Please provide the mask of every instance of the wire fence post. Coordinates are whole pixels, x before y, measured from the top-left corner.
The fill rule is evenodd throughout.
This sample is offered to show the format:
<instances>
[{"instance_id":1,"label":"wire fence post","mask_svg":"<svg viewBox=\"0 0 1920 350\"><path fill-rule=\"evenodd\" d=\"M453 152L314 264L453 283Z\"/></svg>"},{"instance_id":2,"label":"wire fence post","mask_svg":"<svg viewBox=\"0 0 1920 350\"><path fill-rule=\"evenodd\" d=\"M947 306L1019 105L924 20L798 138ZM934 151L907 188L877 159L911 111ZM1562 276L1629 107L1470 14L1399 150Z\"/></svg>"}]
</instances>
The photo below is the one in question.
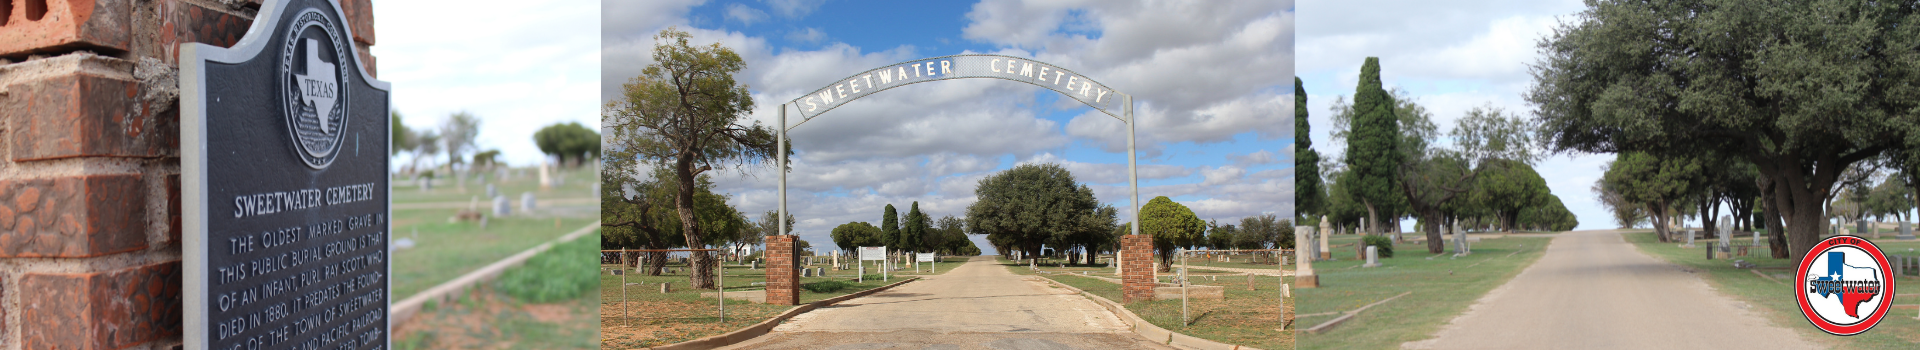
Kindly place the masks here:
<instances>
[{"instance_id":1,"label":"wire fence post","mask_svg":"<svg viewBox=\"0 0 1920 350\"><path fill-rule=\"evenodd\" d=\"M626 325L631 328L631 317L626 307L627 295L626 286L627 288L627 277L625 271L621 271L622 280L620 288L622 298L621 299L621 311L623 320ZM627 252L623 250L620 254L621 260L618 265L620 269L624 270L627 262Z\"/></svg>"},{"instance_id":2,"label":"wire fence post","mask_svg":"<svg viewBox=\"0 0 1920 350\"><path fill-rule=\"evenodd\" d=\"M721 260L715 258L715 272L717 276L716 286L718 290L719 308L719 318L721 323L725 323L725 317L724 302L726 298L724 294L725 290L724 279L724 266Z\"/></svg>"}]
</instances>

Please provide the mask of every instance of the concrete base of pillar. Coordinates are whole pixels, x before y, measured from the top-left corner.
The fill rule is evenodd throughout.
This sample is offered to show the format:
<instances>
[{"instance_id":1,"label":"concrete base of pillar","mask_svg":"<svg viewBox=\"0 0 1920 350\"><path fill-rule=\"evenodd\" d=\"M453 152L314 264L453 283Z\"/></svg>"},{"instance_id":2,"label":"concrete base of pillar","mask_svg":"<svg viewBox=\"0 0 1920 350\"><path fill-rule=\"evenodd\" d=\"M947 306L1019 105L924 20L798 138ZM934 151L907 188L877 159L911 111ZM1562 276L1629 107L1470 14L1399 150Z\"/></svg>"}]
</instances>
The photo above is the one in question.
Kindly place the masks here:
<instances>
[{"instance_id":1,"label":"concrete base of pillar","mask_svg":"<svg viewBox=\"0 0 1920 350\"><path fill-rule=\"evenodd\" d=\"M1298 288L1315 288L1319 287L1317 275L1308 274L1310 275L1299 275L1295 276L1294 283Z\"/></svg>"}]
</instances>

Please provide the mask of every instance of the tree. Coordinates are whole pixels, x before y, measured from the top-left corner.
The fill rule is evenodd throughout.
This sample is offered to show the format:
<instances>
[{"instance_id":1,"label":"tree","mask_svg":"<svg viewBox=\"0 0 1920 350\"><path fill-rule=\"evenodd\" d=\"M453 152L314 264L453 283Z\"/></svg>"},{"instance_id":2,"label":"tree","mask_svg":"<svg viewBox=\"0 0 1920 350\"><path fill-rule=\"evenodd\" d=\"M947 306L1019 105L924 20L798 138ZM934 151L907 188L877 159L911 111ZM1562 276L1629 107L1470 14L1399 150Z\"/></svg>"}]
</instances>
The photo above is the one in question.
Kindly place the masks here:
<instances>
[{"instance_id":1,"label":"tree","mask_svg":"<svg viewBox=\"0 0 1920 350\"><path fill-rule=\"evenodd\" d=\"M1551 194L1544 179L1530 166L1522 162L1500 159L1482 163L1479 176L1475 184L1474 201L1493 213L1502 230L1512 232L1518 227L1519 214L1525 209L1543 204Z\"/></svg>"},{"instance_id":2,"label":"tree","mask_svg":"<svg viewBox=\"0 0 1920 350\"><path fill-rule=\"evenodd\" d=\"M1648 212L1638 203L1626 200L1617 184L1608 182L1604 178L1595 180L1594 186L1589 187L1612 216L1619 228L1626 229L1638 227L1648 220ZM1600 168L1602 173L1610 173L1612 160Z\"/></svg>"},{"instance_id":3,"label":"tree","mask_svg":"<svg viewBox=\"0 0 1920 350\"><path fill-rule=\"evenodd\" d=\"M1894 217L1901 221L1910 220L1909 211L1913 209L1912 200L1909 196L1913 193L1911 188L1907 187L1904 181L1891 176L1873 187L1868 197L1867 204L1870 213L1876 217Z\"/></svg>"},{"instance_id":4,"label":"tree","mask_svg":"<svg viewBox=\"0 0 1920 350\"><path fill-rule=\"evenodd\" d=\"M1206 246L1210 249L1218 249L1220 250L1233 249L1234 238L1237 234L1237 227L1232 224L1221 225L1211 220L1208 224L1208 231L1205 238Z\"/></svg>"},{"instance_id":5,"label":"tree","mask_svg":"<svg viewBox=\"0 0 1920 350\"><path fill-rule=\"evenodd\" d=\"M900 251L905 248L900 245L902 241L897 211L891 204L887 204L883 212L882 223L880 227L882 233L880 237L882 243L880 245L888 246L890 251Z\"/></svg>"},{"instance_id":6,"label":"tree","mask_svg":"<svg viewBox=\"0 0 1920 350\"><path fill-rule=\"evenodd\" d=\"M905 218L898 245L905 252L921 252L932 251L934 247L938 245L937 237L927 237L932 229L932 223L925 213L919 211L917 201L911 203L909 211Z\"/></svg>"},{"instance_id":7,"label":"tree","mask_svg":"<svg viewBox=\"0 0 1920 350\"><path fill-rule=\"evenodd\" d=\"M1059 164L1022 164L980 180L975 192L978 199L968 207L965 221L971 233L988 235L988 239L1002 255L1013 249L1020 249L1028 256L1038 256L1043 244L1055 240L1055 235L1069 235L1096 224L1084 222L1094 218L1099 205L1090 188L1075 181L1074 176Z\"/></svg>"},{"instance_id":8,"label":"tree","mask_svg":"<svg viewBox=\"0 0 1920 350\"><path fill-rule=\"evenodd\" d=\"M1310 217L1321 213L1325 205L1326 196L1321 179L1319 166L1320 156L1313 148L1311 137L1311 128L1307 106L1308 98L1300 78L1295 78L1295 145L1295 209L1298 217Z\"/></svg>"},{"instance_id":9,"label":"tree","mask_svg":"<svg viewBox=\"0 0 1920 350\"><path fill-rule=\"evenodd\" d=\"M1517 223L1520 227L1526 227L1532 229L1552 232L1567 231L1579 226L1577 217L1570 212L1556 195L1547 194L1541 204L1527 207L1521 210L1518 216Z\"/></svg>"},{"instance_id":10,"label":"tree","mask_svg":"<svg viewBox=\"0 0 1920 350\"><path fill-rule=\"evenodd\" d=\"M584 159L597 158L601 155L601 139L599 134L576 122L550 124L534 133L535 144L543 154L551 155L561 162L576 165L583 163Z\"/></svg>"},{"instance_id":11,"label":"tree","mask_svg":"<svg viewBox=\"0 0 1920 350\"><path fill-rule=\"evenodd\" d=\"M397 110L391 112L390 148L391 154L396 156L401 152L405 150L411 150L415 148L412 143L417 136L414 131L408 128L402 121L401 115Z\"/></svg>"},{"instance_id":12,"label":"tree","mask_svg":"<svg viewBox=\"0 0 1920 350\"><path fill-rule=\"evenodd\" d=\"M442 137L445 142L445 151L448 157L448 164L459 164L464 163L462 155L475 148L481 121L469 112L462 111L451 114L443 123L440 128ZM463 182L464 177L460 177Z\"/></svg>"},{"instance_id":13,"label":"tree","mask_svg":"<svg viewBox=\"0 0 1920 350\"><path fill-rule=\"evenodd\" d=\"M942 236L940 249L950 255L958 255L964 248L974 244L966 237L965 230L965 221L951 215L947 215L937 221L937 227L933 231L938 233Z\"/></svg>"},{"instance_id":14,"label":"tree","mask_svg":"<svg viewBox=\"0 0 1920 350\"><path fill-rule=\"evenodd\" d=\"M1652 223L1662 243L1671 240L1669 209L1674 203L1693 191L1698 182L1699 165L1694 158L1677 157L1663 158L1644 153L1632 152L1620 154L1611 164L1603 179L1609 187L1617 189L1624 200L1637 203L1644 207L1653 219Z\"/></svg>"},{"instance_id":15,"label":"tree","mask_svg":"<svg viewBox=\"0 0 1920 350\"><path fill-rule=\"evenodd\" d=\"M617 140L610 148L630 149L633 156L671 169L666 178L677 185L674 203L690 247L704 247L709 243L700 239L703 228L695 220L695 180L698 175L737 164L763 163L776 157L777 148L774 129L756 122L746 125L754 101L746 85L735 82L733 75L745 69L744 61L733 50L717 44L701 47L689 45L690 34L669 27L657 34L653 55L654 62L622 87L622 95L606 106L603 118L612 128ZM714 289L711 258L706 252L694 252L690 288Z\"/></svg>"},{"instance_id":16,"label":"tree","mask_svg":"<svg viewBox=\"0 0 1920 350\"><path fill-rule=\"evenodd\" d=\"M1823 204L1833 195L1829 189L1850 165L1899 147L1920 132L1920 85L1920 56L1912 49L1920 44L1920 14L1911 2L1856 2L1838 3L1791 1L1686 0L1655 2L1588 2L1588 8L1539 43L1540 59L1531 69L1535 84L1525 98L1536 106L1536 122L1547 145L1557 151L1593 153L1648 153L1662 158L1708 151L1743 158L1755 165L1765 185L1764 206L1785 220L1788 257L1797 260L1820 239L1826 228Z\"/></svg>"},{"instance_id":17,"label":"tree","mask_svg":"<svg viewBox=\"0 0 1920 350\"><path fill-rule=\"evenodd\" d=\"M432 166L431 159L440 152L442 143L440 135L435 131L430 129L417 134L412 144L415 146L414 157L412 160L413 168L418 169L420 160L429 160L429 166Z\"/></svg>"},{"instance_id":18,"label":"tree","mask_svg":"<svg viewBox=\"0 0 1920 350\"><path fill-rule=\"evenodd\" d=\"M841 225L832 230L830 234L836 245L843 251L853 254L858 247L880 246L880 229L866 222L850 222Z\"/></svg>"},{"instance_id":19,"label":"tree","mask_svg":"<svg viewBox=\"0 0 1920 350\"><path fill-rule=\"evenodd\" d=\"M1172 256L1176 247L1190 247L1203 240L1207 224L1199 219L1190 209L1164 196L1159 196L1152 199L1140 209L1141 231L1153 237L1154 247L1161 262L1159 272L1170 272Z\"/></svg>"},{"instance_id":20,"label":"tree","mask_svg":"<svg viewBox=\"0 0 1920 350\"><path fill-rule=\"evenodd\" d=\"M1352 107L1355 112L1346 142L1348 147L1345 153L1346 177L1340 180L1351 197L1366 209L1368 228L1376 232L1382 232L1384 214L1394 211L1404 200L1398 189L1398 172L1402 156L1399 150L1401 135L1399 122L1394 113L1395 101L1382 87L1379 73L1380 67L1378 57L1368 57L1363 64Z\"/></svg>"},{"instance_id":21,"label":"tree","mask_svg":"<svg viewBox=\"0 0 1920 350\"><path fill-rule=\"evenodd\" d=\"M1241 219L1233 244L1235 249L1267 249L1271 246L1275 249L1292 249L1294 244L1292 230L1287 220L1280 220L1275 214L1266 214L1258 216L1248 216Z\"/></svg>"},{"instance_id":22,"label":"tree","mask_svg":"<svg viewBox=\"0 0 1920 350\"><path fill-rule=\"evenodd\" d=\"M710 177L702 176L696 184L695 207L697 223L708 229L695 236L685 234L680 215L670 210L676 189L672 184L657 180L637 181L609 181L602 186L602 226L608 230L603 236L603 244L618 248L665 249L677 247L688 247L687 241L704 241L719 244L736 243L744 236L750 236L744 216L727 204L727 196L713 193ZM658 275L667 255L662 253L648 255L651 275ZM659 179L668 174L666 168L652 168L653 179ZM605 181L617 177L602 177Z\"/></svg>"}]
</instances>

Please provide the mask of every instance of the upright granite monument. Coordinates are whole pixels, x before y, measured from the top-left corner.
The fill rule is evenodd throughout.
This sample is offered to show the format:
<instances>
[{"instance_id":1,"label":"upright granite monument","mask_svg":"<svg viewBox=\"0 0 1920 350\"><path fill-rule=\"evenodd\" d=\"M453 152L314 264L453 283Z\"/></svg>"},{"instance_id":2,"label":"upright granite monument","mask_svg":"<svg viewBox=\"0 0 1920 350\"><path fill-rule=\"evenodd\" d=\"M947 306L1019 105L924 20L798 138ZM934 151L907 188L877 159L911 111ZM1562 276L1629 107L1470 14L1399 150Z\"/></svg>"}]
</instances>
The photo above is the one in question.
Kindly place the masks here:
<instances>
[{"instance_id":1,"label":"upright granite monument","mask_svg":"<svg viewBox=\"0 0 1920 350\"><path fill-rule=\"evenodd\" d=\"M184 347L190 349L379 349L389 347L389 120L389 84L372 79L351 40L355 35L338 3L322 0L266 1L245 36L230 48L199 44L180 45L183 247Z\"/></svg>"}]
</instances>

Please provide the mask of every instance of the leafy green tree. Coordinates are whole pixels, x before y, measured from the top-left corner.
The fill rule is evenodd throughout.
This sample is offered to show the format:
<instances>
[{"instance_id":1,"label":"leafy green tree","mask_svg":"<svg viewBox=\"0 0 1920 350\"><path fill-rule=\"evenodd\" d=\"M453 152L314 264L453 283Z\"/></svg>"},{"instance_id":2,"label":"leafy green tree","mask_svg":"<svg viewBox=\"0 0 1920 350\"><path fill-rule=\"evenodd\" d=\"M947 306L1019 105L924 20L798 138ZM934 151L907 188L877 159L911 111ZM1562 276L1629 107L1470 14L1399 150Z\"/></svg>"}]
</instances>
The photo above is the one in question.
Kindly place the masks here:
<instances>
[{"instance_id":1,"label":"leafy green tree","mask_svg":"<svg viewBox=\"0 0 1920 350\"><path fill-rule=\"evenodd\" d=\"M1532 206L1522 209L1517 220L1520 226L1533 229L1553 232L1570 230L1578 226L1577 217L1570 212L1556 195L1547 194L1545 200L1539 205Z\"/></svg>"},{"instance_id":2,"label":"leafy green tree","mask_svg":"<svg viewBox=\"0 0 1920 350\"><path fill-rule=\"evenodd\" d=\"M1055 235L1071 235L1099 224L1087 222L1095 219L1099 204L1090 188L1077 182L1072 174L1058 164L1024 164L981 179L975 191L978 200L967 208L966 224L971 233L988 235L988 239L1002 255L1018 248L1029 256L1040 256L1042 245L1051 241L1057 242Z\"/></svg>"},{"instance_id":3,"label":"leafy green tree","mask_svg":"<svg viewBox=\"0 0 1920 350\"><path fill-rule=\"evenodd\" d=\"M543 153L554 157L563 163L577 165L589 158L598 158L601 154L601 138L599 134L576 122L551 124L535 132L534 137L536 145Z\"/></svg>"},{"instance_id":4,"label":"leafy green tree","mask_svg":"<svg viewBox=\"0 0 1920 350\"><path fill-rule=\"evenodd\" d=\"M1867 204L1870 214L1877 218L1884 217L1894 217L1901 221L1910 220L1909 211L1913 209L1911 196L1913 192L1904 182L1895 177L1889 177L1873 187L1868 197Z\"/></svg>"},{"instance_id":5,"label":"leafy green tree","mask_svg":"<svg viewBox=\"0 0 1920 350\"><path fill-rule=\"evenodd\" d=\"M622 87L622 94L606 106L603 118L617 140L608 147L629 150L631 155L654 164L661 164L672 171L663 178L677 185L674 204L690 247L706 247L709 242L701 240L703 229L695 218L696 176L736 164L765 163L775 157L777 150L775 130L756 121L749 123L753 100L748 87L735 81L734 74L746 69L742 58L731 49L717 44L697 48L689 43L690 34L670 27L657 34L652 63ZM712 261L706 252L692 252L691 288L710 289L715 287L711 271Z\"/></svg>"},{"instance_id":6,"label":"leafy green tree","mask_svg":"<svg viewBox=\"0 0 1920 350\"><path fill-rule=\"evenodd\" d=\"M794 216L790 213L785 216L786 230L781 232L780 228L779 215L778 210L770 210L763 213L754 223L753 231L757 237L748 239L746 243L755 244L760 244L764 242L764 236L781 235L790 235L794 227L796 220Z\"/></svg>"},{"instance_id":7,"label":"leafy green tree","mask_svg":"<svg viewBox=\"0 0 1920 350\"><path fill-rule=\"evenodd\" d=\"M952 215L947 215L937 221L937 227L931 231L938 233L942 237L940 241L940 249L950 255L959 255L967 247L975 245L966 236L965 225L965 221Z\"/></svg>"},{"instance_id":8,"label":"leafy green tree","mask_svg":"<svg viewBox=\"0 0 1920 350\"><path fill-rule=\"evenodd\" d=\"M1800 1L1685 0L1650 2L1595 1L1539 43L1540 60L1531 68L1535 81L1526 98L1536 106L1535 116L1545 144L1557 151L1596 153L1647 153L1662 157L1710 152L1743 158L1755 165L1768 188L1764 198L1770 210L1786 220L1789 258L1797 260L1819 240L1826 229L1824 205L1839 175L1853 164L1911 144L1920 129L1920 84L1920 56L1912 49L1920 46L1920 13L1911 2L1810 2Z\"/></svg>"},{"instance_id":9,"label":"leafy green tree","mask_svg":"<svg viewBox=\"0 0 1920 350\"><path fill-rule=\"evenodd\" d=\"M1233 247L1237 249L1267 249L1271 247L1277 249L1292 249L1294 244L1291 226L1289 220L1282 220L1272 213L1263 215L1242 217L1233 240Z\"/></svg>"},{"instance_id":10,"label":"leafy green tree","mask_svg":"<svg viewBox=\"0 0 1920 350\"><path fill-rule=\"evenodd\" d=\"M443 122L440 128L445 145L445 152L448 157L448 164L460 164L464 162L462 155L477 147L477 138L481 121L470 112L460 111L452 114Z\"/></svg>"},{"instance_id":11,"label":"leafy green tree","mask_svg":"<svg viewBox=\"0 0 1920 350\"><path fill-rule=\"evenodd\" d=\"M1551 193L1544 179L1530 166L1522 162L1501 159L1482 163L1482 170L1475 184L1473 194L1475 201L1493 213L1502 230L1511 232L1516 229L1520 212L1526 208L1543 204Z\"/></svg>"},{"instance_id":12,"label":"leafy green tree","mask_svg":"<svg viewBox=\"0 0 1920 350\"><path fill-rule=\"evenodd\" d=\"M1621 190L1617 188L1620 184L1607 182L1604 178L1596 180L1590 188L1615 221L1619 228L1624 229L1639 227L1647 222L1649 213L1644 209L1642 204L1626 200ZM1609 173L1612 166L1612 161L1608 161L1608 163L1602 166L1602 173Z\"/></svg>"},{"instance_id":13,"label":"leafy green tree","mask_svg":"<svg viewBox=\"0 0 1920 350\"><path fill-rule=\"evenodd\" d=\"M1308 96L1299 77L1295 78L1295 139L1295 209L1298 217L1310 217L1322 213L1326 200L1324 185L1321 180L1319 167L1320 155L1313 148L1311 137L1311 128L1307 106Z\"/></svg>"},{"instance_id":14,"label":"leafy green tree","mask_svg":"<svg viewBox=\"0 0 1920 350\"><path fill-rule=\"evenodd\" d=\"M1619 154L1603 177L1611 188L1618 189L1624 200L1641 204L1652 217L1655 229L1662 242L1671 242L1669 210L1673 204L1692 192L1700 181L1698 177L1700 169L1697 159L1684 157L1661 158L1645 153L1632 152Z\"/></svg>"},{"instance_id":15,"label":"leafy green tree","mask_svg":"<svg viewBox=\"0 0 1920 350\"><path fill-rule=\"evenodd\" d=\"M1222 250L1229 249L1233 249L1233 242L1238 230L1236 226L1232 224L1221 225L1213 221L1208 222L1208 231L1206 235L1206 242L1205 246L1210 249L1218 249Z\"/></svg>"},{"instance_id":16,"label":"leafy green tree","mask_svg":"<svg viewBox=\"0 0 1920 350\"><path fill-rule=\"evenodd\" d=\"M1165 196L1157 196L1142 207L1140 214L1142 232L1153 236L1155 250L1160 261L1159 272L1169 272L1175 248L1194 246L1198 243L1204 242L1207 223L1199 219L1189 208L1172 200Z\"/></svg>"},{"instance_id":17,"label":"leafy green tree","mask_svg":"<svg viewBox=\"0 0 1920 350\"><path fill-rule=\"evenodd\" d=\"M390 152L396 156L401 152L407 150L411 150L415 148L412 143L417 136L414 131L410 129L403 123L401 114L397 110L390 113L391 118L390 141Z\"/></svg>"},{"instance_id":18,"label":"leafy green tree","mask_svg":"<svg viewBox=\"0 0 1920 350\"><path fill-rule=\"evenodd\" d=\"M602 227L607 230L603 235L603 245L617 249L663 249L686 247L689 239L724 244L738 242L742 237L751 235L745 217L727 203L728 196L712 192L713 185L709 176L702 176L698 181L694 201L697 224L708 229L696 235L686 235L680 216L670 210L675 190L672 184L659 181L617 182L605 183L601 197ZM650 275L658 275L664 264L665 254L649 254ZM653 175L665 175L668 171L663 168L654 168Z\"/></svg>"},{"instance_id":19,"label":"leafy green tree","mask_svg":"<svg viewBox=\"0 0 1920 350\"><path fill-rule=\"evenodd\" d=\"M881 246L881 229L865 222L850 222L841 225L832 230L830 234L836 245L843 251L850 255L855 253L858 247Z\"/></svg>"}]
</instances>

